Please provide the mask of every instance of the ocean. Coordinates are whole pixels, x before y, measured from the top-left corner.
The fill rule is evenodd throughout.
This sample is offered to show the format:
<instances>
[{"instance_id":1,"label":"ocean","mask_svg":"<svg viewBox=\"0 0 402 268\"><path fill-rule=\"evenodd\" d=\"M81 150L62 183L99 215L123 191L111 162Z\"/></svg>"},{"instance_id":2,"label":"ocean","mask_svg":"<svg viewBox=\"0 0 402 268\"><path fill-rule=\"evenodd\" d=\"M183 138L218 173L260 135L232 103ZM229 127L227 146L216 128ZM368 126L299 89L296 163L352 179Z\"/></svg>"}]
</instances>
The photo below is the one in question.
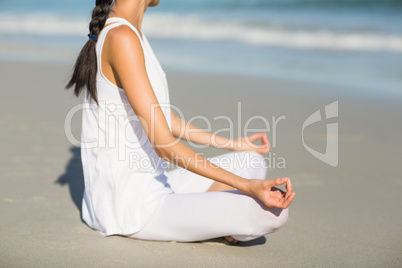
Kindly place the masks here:
<instances>
[{"instance_id":1,"label":"ocean","mask_svg":"<svg viewBox=\"0 0 402 268\"><path fill-rule=\"evenodd\" d=\"M149 40L163 67L175 70L211 73L236 74L301 81L319 82L324 84L339 85L349 89L347 94L372 97L402 98L402 0L218 0L161 0L159 6L148 9L144 18L142 30ZM91 12L95 1L91 0L0 0L0 60L37 61L48 61L66 63L73 63L80 49L87 39L88 27Z\"/></svg>"}]
</instances>

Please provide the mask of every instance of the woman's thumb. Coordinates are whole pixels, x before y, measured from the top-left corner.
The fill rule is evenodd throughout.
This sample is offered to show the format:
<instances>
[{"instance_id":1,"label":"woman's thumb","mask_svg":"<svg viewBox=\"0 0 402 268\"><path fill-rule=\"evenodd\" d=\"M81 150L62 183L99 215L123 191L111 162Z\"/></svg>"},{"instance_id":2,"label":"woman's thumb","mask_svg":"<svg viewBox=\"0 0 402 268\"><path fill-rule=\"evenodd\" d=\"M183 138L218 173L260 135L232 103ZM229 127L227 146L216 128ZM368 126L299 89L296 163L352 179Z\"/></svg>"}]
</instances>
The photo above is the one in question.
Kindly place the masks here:
<instances>
[{"instance_id":1,"label":"woman's thumb","mask_svg":"<svg viewBox=\"0 0 402 268\"><path fill-rule=\"evenodd\" d=\"M273 180L272 181L272 186L276 186L281 185L285 183L290 179L286 177L281 177L283 178L277 178Z\"/></svg>"}]
</instances>

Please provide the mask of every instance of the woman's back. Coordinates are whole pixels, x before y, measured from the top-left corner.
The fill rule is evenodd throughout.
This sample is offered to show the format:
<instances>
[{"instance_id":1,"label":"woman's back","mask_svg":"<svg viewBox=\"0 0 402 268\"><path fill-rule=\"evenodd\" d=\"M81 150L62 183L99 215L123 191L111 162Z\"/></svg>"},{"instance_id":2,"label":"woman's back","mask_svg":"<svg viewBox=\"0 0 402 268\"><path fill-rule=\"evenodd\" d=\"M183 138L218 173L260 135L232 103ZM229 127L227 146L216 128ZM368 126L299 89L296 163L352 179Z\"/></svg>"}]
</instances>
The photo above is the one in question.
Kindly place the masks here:
<instances>
[{"instance_id":1,"label":"woman's back","mask_svg":"<svg viewBox=\"0 0 402 268\"><path fill-rule=\"evenodd\" d=\"M81 153L85 183L85 190L83 204L83 218L85 222L105 235L134 233L142 228L162 201L162 197L171 192L166 185L165 170L168 163L158 156L149 140L145 131L129 102L124 90L111 82L102 71L102 49L108 33L113 28L124 25L129 26L139 38L144 55L147 75L170 128L171 128L169 93L165 74L154 54L145 36L141 36L135 27L123 18L111 18L106 21L106 25L99 35L96 45L97 67L96 83L99 106L90 98L86 87L83 105L82 129L81 138Z\"/></svg>"}]
</instances>

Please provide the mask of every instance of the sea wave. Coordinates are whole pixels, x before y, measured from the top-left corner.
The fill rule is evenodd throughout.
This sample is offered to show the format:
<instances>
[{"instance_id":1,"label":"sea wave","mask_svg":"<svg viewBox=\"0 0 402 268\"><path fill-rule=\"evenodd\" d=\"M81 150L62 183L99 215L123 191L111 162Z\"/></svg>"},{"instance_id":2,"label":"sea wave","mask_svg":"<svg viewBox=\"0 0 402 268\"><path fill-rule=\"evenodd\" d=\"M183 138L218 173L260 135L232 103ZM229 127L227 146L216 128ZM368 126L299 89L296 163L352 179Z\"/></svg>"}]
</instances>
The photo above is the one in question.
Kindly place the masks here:
<instances>
[{"instance_id":1,"label":"sea wave","mask_svg":"<svg viewBox=\"0 0 402 268\"><path fill-rule=\"evenodd\" d=\"M224 9L233 8L231 9L240 8L261 8L284 7L308 7L323 8L346 7L388 7L386 8L400 7L402 4L402 0L250 0L246 1L242 0L223 0L219 1L213 0L193 0L191 1L186 1L186 6L202 8L226 8ZM181 1L173 1L167 5L177 8L184 5Z\"/></svg>"},{"instance_id":2,"label":"sea wave","mask_svg":"<svg viewBox=\"0 0 402 268\"><path fill-rule=\"evenodd\" d=\"M402 52L402 35L397 35L354 31L336 32L326 29L315 30L307 29L292 29L270 25L251 25L239 20L208 19L193 15L181 15L161 13L150 13L144 19L143 32L151 38L193 39L198 40L232 40L260 46L273 46L306 49L358 51L375 51ZM77 36L88 34L88 20L81 18L71 18L53 15L33 16L22 17L6 14L0 14L0 34L35 35Z\"/></svg>"},{"instance_id":3,"label":"sea wave","mask_svg":"<svg viewBox=\"0 0 402 268\"><path fill-rule=\"evenodd\" d=\"M20 16L0 13L0 34L36 35L58 35L62 36L67 35L80 35L85 34L88 30L88 20L81 18L71 18L54 14L37 14L30 16Z\"/></svg>"}]
</instances>

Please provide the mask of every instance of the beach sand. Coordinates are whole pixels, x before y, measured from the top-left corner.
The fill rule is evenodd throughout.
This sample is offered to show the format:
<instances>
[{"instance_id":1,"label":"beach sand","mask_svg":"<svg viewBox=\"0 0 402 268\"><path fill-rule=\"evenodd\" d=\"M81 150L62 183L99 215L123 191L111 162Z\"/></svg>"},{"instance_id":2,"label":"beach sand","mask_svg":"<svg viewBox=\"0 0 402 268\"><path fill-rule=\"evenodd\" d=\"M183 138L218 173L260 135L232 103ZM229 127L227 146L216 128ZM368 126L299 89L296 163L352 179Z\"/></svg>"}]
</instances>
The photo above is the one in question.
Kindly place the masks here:
<instances>
[{"instance_id":1,"label":"beach sand","mask_svg":"<svg viewBox=\"0 0 402 268\"><path fill-rule=\"evenodd\" d=\"M287 116L277 124L276 142L271 151L277 161L285 159L285 167L272 163L267 178L286 176L291 178L296 196L290 208L290 216L286 225L277 232L253 241L232 246L226 245L220 240L198 243L157 242L136 240L116 236L104 237L81 222L80 209L83 186L82 171L78 147L73 146L67 138L64 129L65 118L70 109L81 103L81 98L75 98L71 91L64 90L71 66L59 64L0 62L1 95L0 102L1 155L0 168L0 267L113 267L117 266L212 267L402 267L402 174L402 123L401 100L345 95L348 89L325 85L247 77L171 72L167 71L172 105L179 106L186 119L200 114L211 120L212 132L229 125L225 120L214 120L215 116L224 115L234 120L234 129L243 128L248 119L256 115L262 116L272 123L272 117ZM339 117L315 124L305 130L305 143L323 153L326 143L326 123L339 123L339 166L332 167L315 158L304 147L302 141L302 124L310 115L334 101L339 103ZM73 117L72 132L75 137L80 138L80 113ZM217 155L226 151L210 148L195 149L206 156ZM254 120L251 125L257 127L263 126L261 120ZM241 123L238 116L238 102L241 102ZM194 124L207 127L201 120L195 120ZM268 134L272 144L273 129Z\"/></svg>"}]
</instances>

